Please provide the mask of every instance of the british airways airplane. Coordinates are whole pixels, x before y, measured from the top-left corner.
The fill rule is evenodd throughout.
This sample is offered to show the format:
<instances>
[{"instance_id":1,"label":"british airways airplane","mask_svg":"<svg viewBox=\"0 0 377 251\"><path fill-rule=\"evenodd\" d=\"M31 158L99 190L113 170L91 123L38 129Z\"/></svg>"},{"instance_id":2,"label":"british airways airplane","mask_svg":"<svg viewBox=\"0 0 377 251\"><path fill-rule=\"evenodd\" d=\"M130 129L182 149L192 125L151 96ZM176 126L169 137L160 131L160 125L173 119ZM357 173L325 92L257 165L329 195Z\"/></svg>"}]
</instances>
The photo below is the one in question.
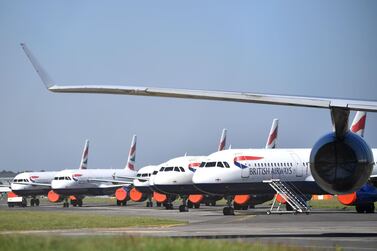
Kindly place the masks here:
<instances>
[{"instance_id":1,"label":"british airways airplane","mask_svg":"<svg viewBox=\"0 0 377 251\"><path fill-rule=\"evenodd\" d=\"M241 173L240 177L249 180L254 179L259 180L274 176L284 176L289 177L300 183L306 173L311 175L304 178L313 180L312 192L323 191L334 194L345 194L357 191L366 183L371 175L375 163L372 150L363 138L349 131L348 122L350 111L364 111L377 112L377 101L355 100L334 98L262 94L258 93L200 90L162 88L148 87L89 85L82 85L64 86L55 84L37 61L25 44L20 44L43 82L49 91L60 93L93 93L163 97L220 101L308 107L329 109L331 114L333 129L318 140L311 149L268 149L257 151L238 152L234 150L226 150L227 156L222 164L232 164L232 168L222 168L223 172L229 172L237 167ZM244 187L245 192L251 191L241 183L241 188ZM223 155L213 157L222 159ZM230 181L225 177L224 183ZM258 190L258 186L250 190Z\"/></svg>"},{"instance_id":2,"label":"british airways airplane","mask_svg":"<svg viewBox=\"0 0 377 251\"><path fill-rule=\"evenodd\" d=\"M91 196L100 195L110 195L114 194L115 190L127 184L132 184L132 180L136 177L135 162L136 140L136 135L133 135L127 163L124 169L96 169L64 170L56 173L51 183L52 190L60 197L59 200L65 200L63 207L69 207L68 198L73 195L77 200L77 205L82 207L82 199L86 196L93 195Z\"/></svg>"},{"instance_id":3,"label":"british airways airplane","mask_svg":"<svg viewBox=\"0 0 377 251\"><path fill-rule=\"evenodd\" d=\"M47 171L43 172L24 172L16 175L11 183L11 189L17 196L25 197L25 202L27 197L31 197L30 204L32 206L39 206L40 202L38 196L47 195L51 202L56 202L50 197L55 195L51 192L51 182L58 171ZM89 142L90 141L86 140L84 147L80 164L79 169L75 171L87 169L88 161Z\"/></svg>"}]
</instances>

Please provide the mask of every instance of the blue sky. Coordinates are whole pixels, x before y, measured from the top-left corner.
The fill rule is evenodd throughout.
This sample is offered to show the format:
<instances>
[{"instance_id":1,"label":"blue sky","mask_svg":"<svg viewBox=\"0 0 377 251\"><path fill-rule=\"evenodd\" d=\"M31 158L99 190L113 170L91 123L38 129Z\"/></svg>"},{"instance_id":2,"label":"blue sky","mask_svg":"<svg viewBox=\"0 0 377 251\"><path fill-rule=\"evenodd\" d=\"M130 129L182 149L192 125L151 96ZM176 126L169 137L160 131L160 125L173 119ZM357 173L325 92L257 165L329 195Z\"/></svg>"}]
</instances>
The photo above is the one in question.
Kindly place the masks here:
<instances>
[{"instance_id":1,"label":"blue sky","mask_svg":"<svg viewBox=\"0 0 377 251\"><path fill-rule=\"evenodd\" d=\"M206 155L216 150L222 128L228 128L228 140L234 148L263 147L273 118L280 118L278 147L311 147L319 137L331 130L329 110L234 103L109 95L55 94L47 92L20 47L19 42L25 41L55 82L71 84L111 84L244 91L281 94L339 97L377 100L377 1L118 1L0 1L0 117L0 170L56 170L78 167L85 139L90 139L89 168L122 168L126 162L129 145L133 134L138 134L137 166L159 163L183 154ZM367 118L366 141L374 148L377 143L377 114L370 113Z\"/></svg>"}]
</instances>

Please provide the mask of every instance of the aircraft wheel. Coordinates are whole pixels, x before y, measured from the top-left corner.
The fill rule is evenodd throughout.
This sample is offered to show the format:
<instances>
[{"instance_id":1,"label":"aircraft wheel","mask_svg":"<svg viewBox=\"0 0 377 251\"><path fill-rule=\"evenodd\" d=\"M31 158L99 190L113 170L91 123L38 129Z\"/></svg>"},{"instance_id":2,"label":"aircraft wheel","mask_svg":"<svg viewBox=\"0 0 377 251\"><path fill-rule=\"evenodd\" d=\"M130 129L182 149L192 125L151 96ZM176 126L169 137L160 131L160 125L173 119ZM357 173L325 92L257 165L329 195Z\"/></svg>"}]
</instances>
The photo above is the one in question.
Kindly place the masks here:
<instances>
[{"instance_id":1,"label":"aircraft wheel","mask_svg":"<svg viewBox=\"0 0 377 251\"><path fill-rule=\"evenodd\" d=\"M76 207L78 203L78 201L76 200L71 200L70 202L73 207Z\"/></svg>"},{"instance_id":2,"label":"aircraft wheel","mask_svg":"<svg viewBox=\"0 0 377 251\"><path fill-rule=\"evenodd\" d=\"M235 203L234 204L234 210L240 210L241 208L241 206L239 204Z\"/></svg>"},{"instance_id":3,"label":"aircraft wheel","mask_svg":"<svg viewBox=\"0 0 377 251\"><path fill-rule=\"evenodd\" d=\"M187 202L187 207L189 208L193 208L193 203L190 201Z\"/></svg>"},{"instance_id":4,"label":"aircraft wheel","mask_svg":"<svg viewBox=\"0 0 377 251\"><path fill-rule=\"evenodd\" d=\"M77 201L77 205L80 207L82 207L83 203L82 199L80 199Z\"/></svg>"},{"instance_id":5,"label":"aircraft wheel","mask_svg":"<svg viewBox=\"0 0 377 251\"><path fill-rule=\"evenodd\" d=\"M242 206L242 210L248 210L248 205L244 206Z\"/></svg>"},{"instance_id":6,"label":"aircraft wheel","mask_svg":"<svg viewBox=\"0 0 377 251\"><path fill-rule=\"evenodd\" d=\"M365 212L368 213L374 213L375 209L374 203L368 203L365 207Z\"/></svg>"},{"instance_id":7,"label":"aircraft wheel","mask_svg":"<svg viewBox=\"0 0 377 251\"><path fill-rule=\"evenodd\" d=\"M184 205L180 205L179 208L179 212L188 212L188 207Z\"/></svg>"},{"instance_id":8,"label":"aircraft wheel","mask_svg":"<svg viewBox=\"0 0 377 251\"><path fill-rule=\"evenodd\" d=\"M38 206L40 205L40 200L39 199L35 199L35 205Z\"/></svg>"},{"instance_id":9,"label":"aircraft wheel","mask_svg":"<svg viewBox=\"0 0 377 251\"><path fill-rule=\"evenodd\" d=\"M223 212L224 215L234 215L234 209L231 207L224 207Z\"/></svg>"},{"instance_id":10,"label":"aircraft wheel","mask_svg":"<svg viewBox=\"0 0 377 251\"><path fill-rule=\"evenodd\" d=\"M116 203L117 206L121 206L121 201L117 200Z\"/></svg>"},{"instance_id":11,"label":"aircraft wheel","mask_svg":"<svg viewBox=\"0 0 377 251\"><path fill-rule=\"evenodd\" d=\"M194 208L197 209L201 208L200 207L200 204L198 203L196 204L194 204Z\"/></svg>"},{"instance_id":12,"label":"aircraft wheel","mask_svg":"<svg viewBox=\"0 0 377 251\"><path fill-rule=\"evenodd\" d=\"M127 205L127 201L125 200L121 202L122 206L126 206Z\"/></svg>"},{"instance_id":13,"label":"aircraft wheel","mask_svg":"<svg viewBox=\"0 0 377 251\"><path fill-rule=\"evenodd\" d=\"M288 203L286 203L286 210L289 211L293 211L293 210L292 206Z\"/></svg>"},{"instance_id":14,"label":"aircraft wheel","mask_svg":"<svg viewBox=\"0 0 377 251\"><path fill-rule=\"evenodd\" d=\"M165 206L166 209L168 210L172 210L173 208L173 204L169 203L168 202Z\"/></svg>"},{"instance_id":15,"label":"aircraft wheel","mask_svg":"<svg viewBox=\"0 0 377 251\"><path fill-rule=\"evenodd\" d=\"M364 213L365 209L364 210L364 205L360 204L356 204L355 208L356 208L357 213Z\"/></svg>"},{"instance_id":16,"label":"aircraft wheel","mask_svg":"<svg viewBox=\"0 0 377 251\"><path fill-rule=\"evenodd\" d=\"M216 201L214 201L209 204L212 206L216 206Z\"/></svg>"},{"instance_id":17,"label":"aircraft wheel","mask_svg":"<svg viewBox=\"0 0 377 251\"><path fill-rule=\"evenodd\" d=\"M206 201L205 206L209 206L210 204L211 203L207 202Z\"/></svg>"},{"instance_id":18,"label":"aircraft wheel","mask_svg":"<svg viewBox=\"0 0 377 251\"><path fill-rule=\"evenodd\" d=\"M161 207L162 204L159 202L157 202L156 205L157 207Z\"/></svg>"},{"instance_id":19,"label":"aircraft wheel","mask_svg":"<svg viewBox=\"0 0 377 251\"><path fill-rule=\"evenodd\" d=\"M33 207L34 207L35 202L33 198L30 200L30 206Z\"/></svg>"}]
</instances>

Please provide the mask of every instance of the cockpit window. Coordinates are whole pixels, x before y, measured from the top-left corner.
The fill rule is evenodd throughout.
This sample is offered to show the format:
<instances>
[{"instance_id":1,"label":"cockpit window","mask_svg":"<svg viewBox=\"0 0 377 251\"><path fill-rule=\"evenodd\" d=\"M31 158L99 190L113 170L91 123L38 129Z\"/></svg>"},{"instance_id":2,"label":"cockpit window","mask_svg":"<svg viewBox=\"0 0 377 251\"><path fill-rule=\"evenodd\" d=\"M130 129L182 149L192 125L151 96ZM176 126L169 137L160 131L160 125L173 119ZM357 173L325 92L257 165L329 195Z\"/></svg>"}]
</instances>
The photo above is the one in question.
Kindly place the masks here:
<instances>
[{"instance_id":1,"label":"cockpit window","mask_svg":"<svg viewBox=\"0 0 377 251\"><path fill-rule=\"evenodd\" d=\"M142 173L142 177L148 177L148 173L144 173L143 175Z\"/></svg>"},{"instance_id":2,"label":"cockpit window","mask_svg":"<svg viewBox=\"0 0 377 251\"><path fill-rule=\"evenodd\" d=\"M207 162L201 162L200 166L198 167L204 167L206 163Z\"/></svg>"},{"instance_id":3,"label":"cockpit window","mask_svg":"<svg viewBox=\"0 0 377 251\"><path fill-rule=\"evenodd\" d=\"M230 168L230 166L227 162L223 162L226 168Z\"/></svg>"},{"instance_id":4,"label":"cockpit window","mask_svg":"<svg viewBox=\"0 0 377 251\"><path fill-rule=\"evenodd\" d=\"M173 171L173 167L166 167L165 170L165 172L172 171Z\"/></svg>"},{"instance_id":5,"label":"cockpit window","mask_svg":"<svg viewBox=\"0 0 377 251\"><path fill-rule=\"evenodd\" d=\"M176 172L180 172L180 169L178 167L174 167L174 171Z\"/></svg>"},{"instance_id":6,"label":"cockpit window","mask_svg":"<svg viewBox=\"0 0 377 251\"><path fill-rule=\"evenodd\" d=\"M217 162L217 167L225 168L224 167L224 166L222 162Z\"/></svg>"},{"instance_id":7,"label":"cockpit window","mask_svg":"<svg viewBox=\"0 0 377 251\"><path fill-rule=\"evenodd\" d=\"M161 172L164 171L165 168L163 167L161 167L159 171Z\"/></svg>"},{"instance_id":8,"label":"cockpit window","mask_svg":"<svg viewBox=\"0 0 377 251\"><path fill-rule=\"evenodd\" d=\"M135 176L140 177L141 177L141 174L139 173Z\"/></svg>"},{"instance_id":9,"label":"cockpit window","mask_svg":"<svg viewBox=\"0 0 377 251\"><path fill-rule=\"evenodd\" d=\"M182 171L180 172L185 172L184 168L180 166L179 169Z\"/></svg>"},{"instance_id":10,"label":"cockpit window","mask_svg":"<svg viewBox=\"0 0 377 251\"><path fill-rule=\"evenodd\" d=\"M159 171L154 171L152 175L156 175L158 172Z\"/></svg>"},{"instance_id":11,"label":"cockpit window","mask_svg":"<svg viewBox=\"0 0 377 251\"><path fill-rule=\"evenodd\" d=\"M59 180L64 180L64 177L59 177Z\"/></svg>"},{"instance_id":12,"label":"cockpit window","mask_svg":"<svg viewBox=\"0 0 377 251\"><path fill-rule=\"evenodd\" d=\"M216 166L216 162L207 162L205 166L206 167L215 167Z\"/></svg>"},{"instance_id":13,"label":"cockpit window","mask_svg":"<svg viewBox=\"0 0 377 251\"><path fill-rule=\"evenodd\" d=\"M54 177L54 180L58 180L58 177Z\"/></svg>"}]
</instances>

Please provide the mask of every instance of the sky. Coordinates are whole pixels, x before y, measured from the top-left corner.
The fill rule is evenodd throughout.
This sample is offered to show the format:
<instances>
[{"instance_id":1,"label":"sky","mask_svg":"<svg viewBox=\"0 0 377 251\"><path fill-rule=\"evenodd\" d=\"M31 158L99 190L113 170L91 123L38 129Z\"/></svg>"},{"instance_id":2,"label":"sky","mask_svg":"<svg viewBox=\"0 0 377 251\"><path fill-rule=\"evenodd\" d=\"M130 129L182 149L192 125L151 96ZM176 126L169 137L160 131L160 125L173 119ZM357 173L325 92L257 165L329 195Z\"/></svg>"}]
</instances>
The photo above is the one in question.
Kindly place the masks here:
<instances>
[{"instance_id":1,"label":"sky","mask_svg":"<svg viewBox=\"0 0 377 251\"><path fill-rule=\"evenodd\" d=\"M280 119L278 148L311 148L322 135L332 130L329 110L323 109L164 98L89 94L55 94L47 91L24 54L19 44L24 41L55 82L62 84L97 84L147 86L255 92L264 93L377 100L377 1L356 0L312 1L289 0L285 1L194 1L78 1L74 0L60 1L0 1L0 170L57 170L78 168L85 139L90 139L88 168L124 168L133 133L138 135L136 162L138 168L150 164L158 164L182 155L207 155L216 151L222 128L228 128L228 142L235 148L264 148L273 117ZM368 113L365 138L370 147L377 146L377 113Z\"/></svg>"}]
</instances>

